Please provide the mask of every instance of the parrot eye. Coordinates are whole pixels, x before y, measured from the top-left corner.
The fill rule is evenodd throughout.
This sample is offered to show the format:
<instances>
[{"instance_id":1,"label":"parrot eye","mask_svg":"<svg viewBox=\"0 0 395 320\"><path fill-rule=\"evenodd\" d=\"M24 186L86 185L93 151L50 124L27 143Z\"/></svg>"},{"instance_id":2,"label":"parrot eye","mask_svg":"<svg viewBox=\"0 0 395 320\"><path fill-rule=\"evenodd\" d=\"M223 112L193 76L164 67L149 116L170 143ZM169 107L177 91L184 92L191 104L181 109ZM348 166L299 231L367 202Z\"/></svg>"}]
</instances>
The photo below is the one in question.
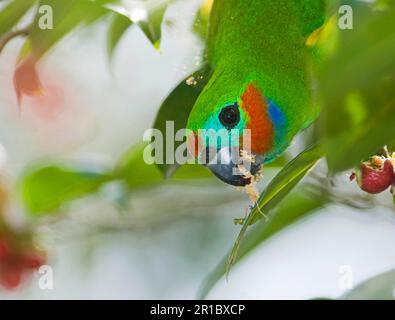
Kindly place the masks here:
<instances>
[{"instance_id":1,"label":"parrot eye","mask_svg":"<svg viewBox=\"0 0 395 320\"><path fill-rule=\"evenodd\" d=\"M240 119L240 114L239 109L237 104L233 105L232 105L224 107L221 111L219 115L219 119L222 125L228 129L229 130L233 129L239 123Z\"/></svg>"}]
</instances>

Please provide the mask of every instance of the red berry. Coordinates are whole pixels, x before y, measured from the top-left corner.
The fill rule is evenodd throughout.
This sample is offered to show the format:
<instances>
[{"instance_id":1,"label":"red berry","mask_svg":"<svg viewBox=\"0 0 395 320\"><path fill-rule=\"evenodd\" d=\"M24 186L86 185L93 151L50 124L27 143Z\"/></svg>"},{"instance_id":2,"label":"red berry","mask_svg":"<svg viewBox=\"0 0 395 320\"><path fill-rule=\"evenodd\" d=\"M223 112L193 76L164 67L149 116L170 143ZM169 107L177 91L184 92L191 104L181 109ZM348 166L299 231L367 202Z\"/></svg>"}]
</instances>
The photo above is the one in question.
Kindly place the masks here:
<instances>
[{"instance_id":1,"label":"red berry","mask_svg":"<svg viewBox=\"0 0 395 320\"><path fill-rule=\"evenodd\" d=\"M371 164L367 163L362 163L360 168L361 172L358 181L358 183L362 190L369 193L374 194L380 193L384 191L393 183L394 175L394 169L392 163L388 160L386 160L381 168L374 168Z\"/></svg>"}]
</instances>

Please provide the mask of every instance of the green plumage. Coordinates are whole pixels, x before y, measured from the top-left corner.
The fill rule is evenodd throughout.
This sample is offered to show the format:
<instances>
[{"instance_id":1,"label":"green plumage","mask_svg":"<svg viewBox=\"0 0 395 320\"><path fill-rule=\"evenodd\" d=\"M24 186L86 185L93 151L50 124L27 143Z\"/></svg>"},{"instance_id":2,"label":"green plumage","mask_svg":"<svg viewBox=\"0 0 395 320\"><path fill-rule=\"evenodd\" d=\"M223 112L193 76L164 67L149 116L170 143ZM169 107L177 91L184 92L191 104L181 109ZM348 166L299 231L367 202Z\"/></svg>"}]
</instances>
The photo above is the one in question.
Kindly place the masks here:
<instances>
[{"instance_id":1,"label":"green plumage","mask_svg":"<svg viewBox=\"0 0 395 320\"><path fill-rule=\"evenodd\" d=\"M305 44L307 36L324 23L325 5L324 0L215 0L212 10L207 43L207 59L215 71L209 82L200 95L190 115L188 127L194 131L212 126L213 121L207 121L225 105L234 103L239 101L248 84L254 83L267 99L274 101L285 115L287 125L283 140L277 143L271 152L274 156L283 151L297 133L313 121L318 112L312 97L311 57L308 49Z\"/></svg>"}]
</instances>

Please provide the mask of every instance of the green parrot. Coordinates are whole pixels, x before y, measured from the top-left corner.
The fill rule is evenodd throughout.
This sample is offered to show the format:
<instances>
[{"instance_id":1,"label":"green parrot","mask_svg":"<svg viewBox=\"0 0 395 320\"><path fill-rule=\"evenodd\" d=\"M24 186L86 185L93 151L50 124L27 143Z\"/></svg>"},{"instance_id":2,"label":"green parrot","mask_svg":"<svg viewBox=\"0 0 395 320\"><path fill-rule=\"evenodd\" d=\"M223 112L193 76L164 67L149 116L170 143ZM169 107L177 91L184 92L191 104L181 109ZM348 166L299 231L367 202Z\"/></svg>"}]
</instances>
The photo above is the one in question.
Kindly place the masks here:
<instances>
[{"instance_id":1,"label":"green parrot","mask_svg":"<svg viewBox=\"0 0 395 320\"><path fill-rule=\"evenodd\" d=\"M256 175L263 164L272 161L288 147L297 133L311 124L320 112L314 101L312 73L312 53L306 45L307 38L325 22L326 2L323 0L215 0L211 12L206 52L208 61L214 72L198 98L189 116L187 128L193 131L194 141L193 152L196 157L205 158L205 163L214 174L226 183L237 186L245 186L251 183L251 178L236 170L238 165L231 155L234 149L239 154L242 147L242 137L247 128L250 132L250 148L255 160L251 161L250 174ZM227 142L218 143L217 138L211 139L210 134L221 131L229 132L229 136L236 132L237 139L231 139ZM212 161L212 150L216 160Z\"/></svg>"}]
</instances>

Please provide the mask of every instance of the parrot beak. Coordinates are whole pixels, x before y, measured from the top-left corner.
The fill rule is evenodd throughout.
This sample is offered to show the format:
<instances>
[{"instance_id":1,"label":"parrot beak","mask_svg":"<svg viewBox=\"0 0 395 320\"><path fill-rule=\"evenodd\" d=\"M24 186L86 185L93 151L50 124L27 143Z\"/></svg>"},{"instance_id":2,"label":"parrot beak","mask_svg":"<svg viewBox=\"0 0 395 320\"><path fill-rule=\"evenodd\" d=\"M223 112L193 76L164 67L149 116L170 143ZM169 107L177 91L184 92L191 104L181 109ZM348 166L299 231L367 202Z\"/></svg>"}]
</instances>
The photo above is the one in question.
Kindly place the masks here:
<instances>
[{"instance_id":1,"label":"parrot beak","mask_svg":"<svg viewBox=\"0 0 395 320\"><path fill-rule=\"evenodd\" d=\"M206 147L206 165L214 175L224 182L234 186L243 187L251 183L251 177L247 177L240 171L239 166L242 165L253 177L260 172L263 162L263 157L256 156L253 162L241 158L239 148L234 148L224 147L219 150L215 150Z\"/></svg>"}]
</instances>

